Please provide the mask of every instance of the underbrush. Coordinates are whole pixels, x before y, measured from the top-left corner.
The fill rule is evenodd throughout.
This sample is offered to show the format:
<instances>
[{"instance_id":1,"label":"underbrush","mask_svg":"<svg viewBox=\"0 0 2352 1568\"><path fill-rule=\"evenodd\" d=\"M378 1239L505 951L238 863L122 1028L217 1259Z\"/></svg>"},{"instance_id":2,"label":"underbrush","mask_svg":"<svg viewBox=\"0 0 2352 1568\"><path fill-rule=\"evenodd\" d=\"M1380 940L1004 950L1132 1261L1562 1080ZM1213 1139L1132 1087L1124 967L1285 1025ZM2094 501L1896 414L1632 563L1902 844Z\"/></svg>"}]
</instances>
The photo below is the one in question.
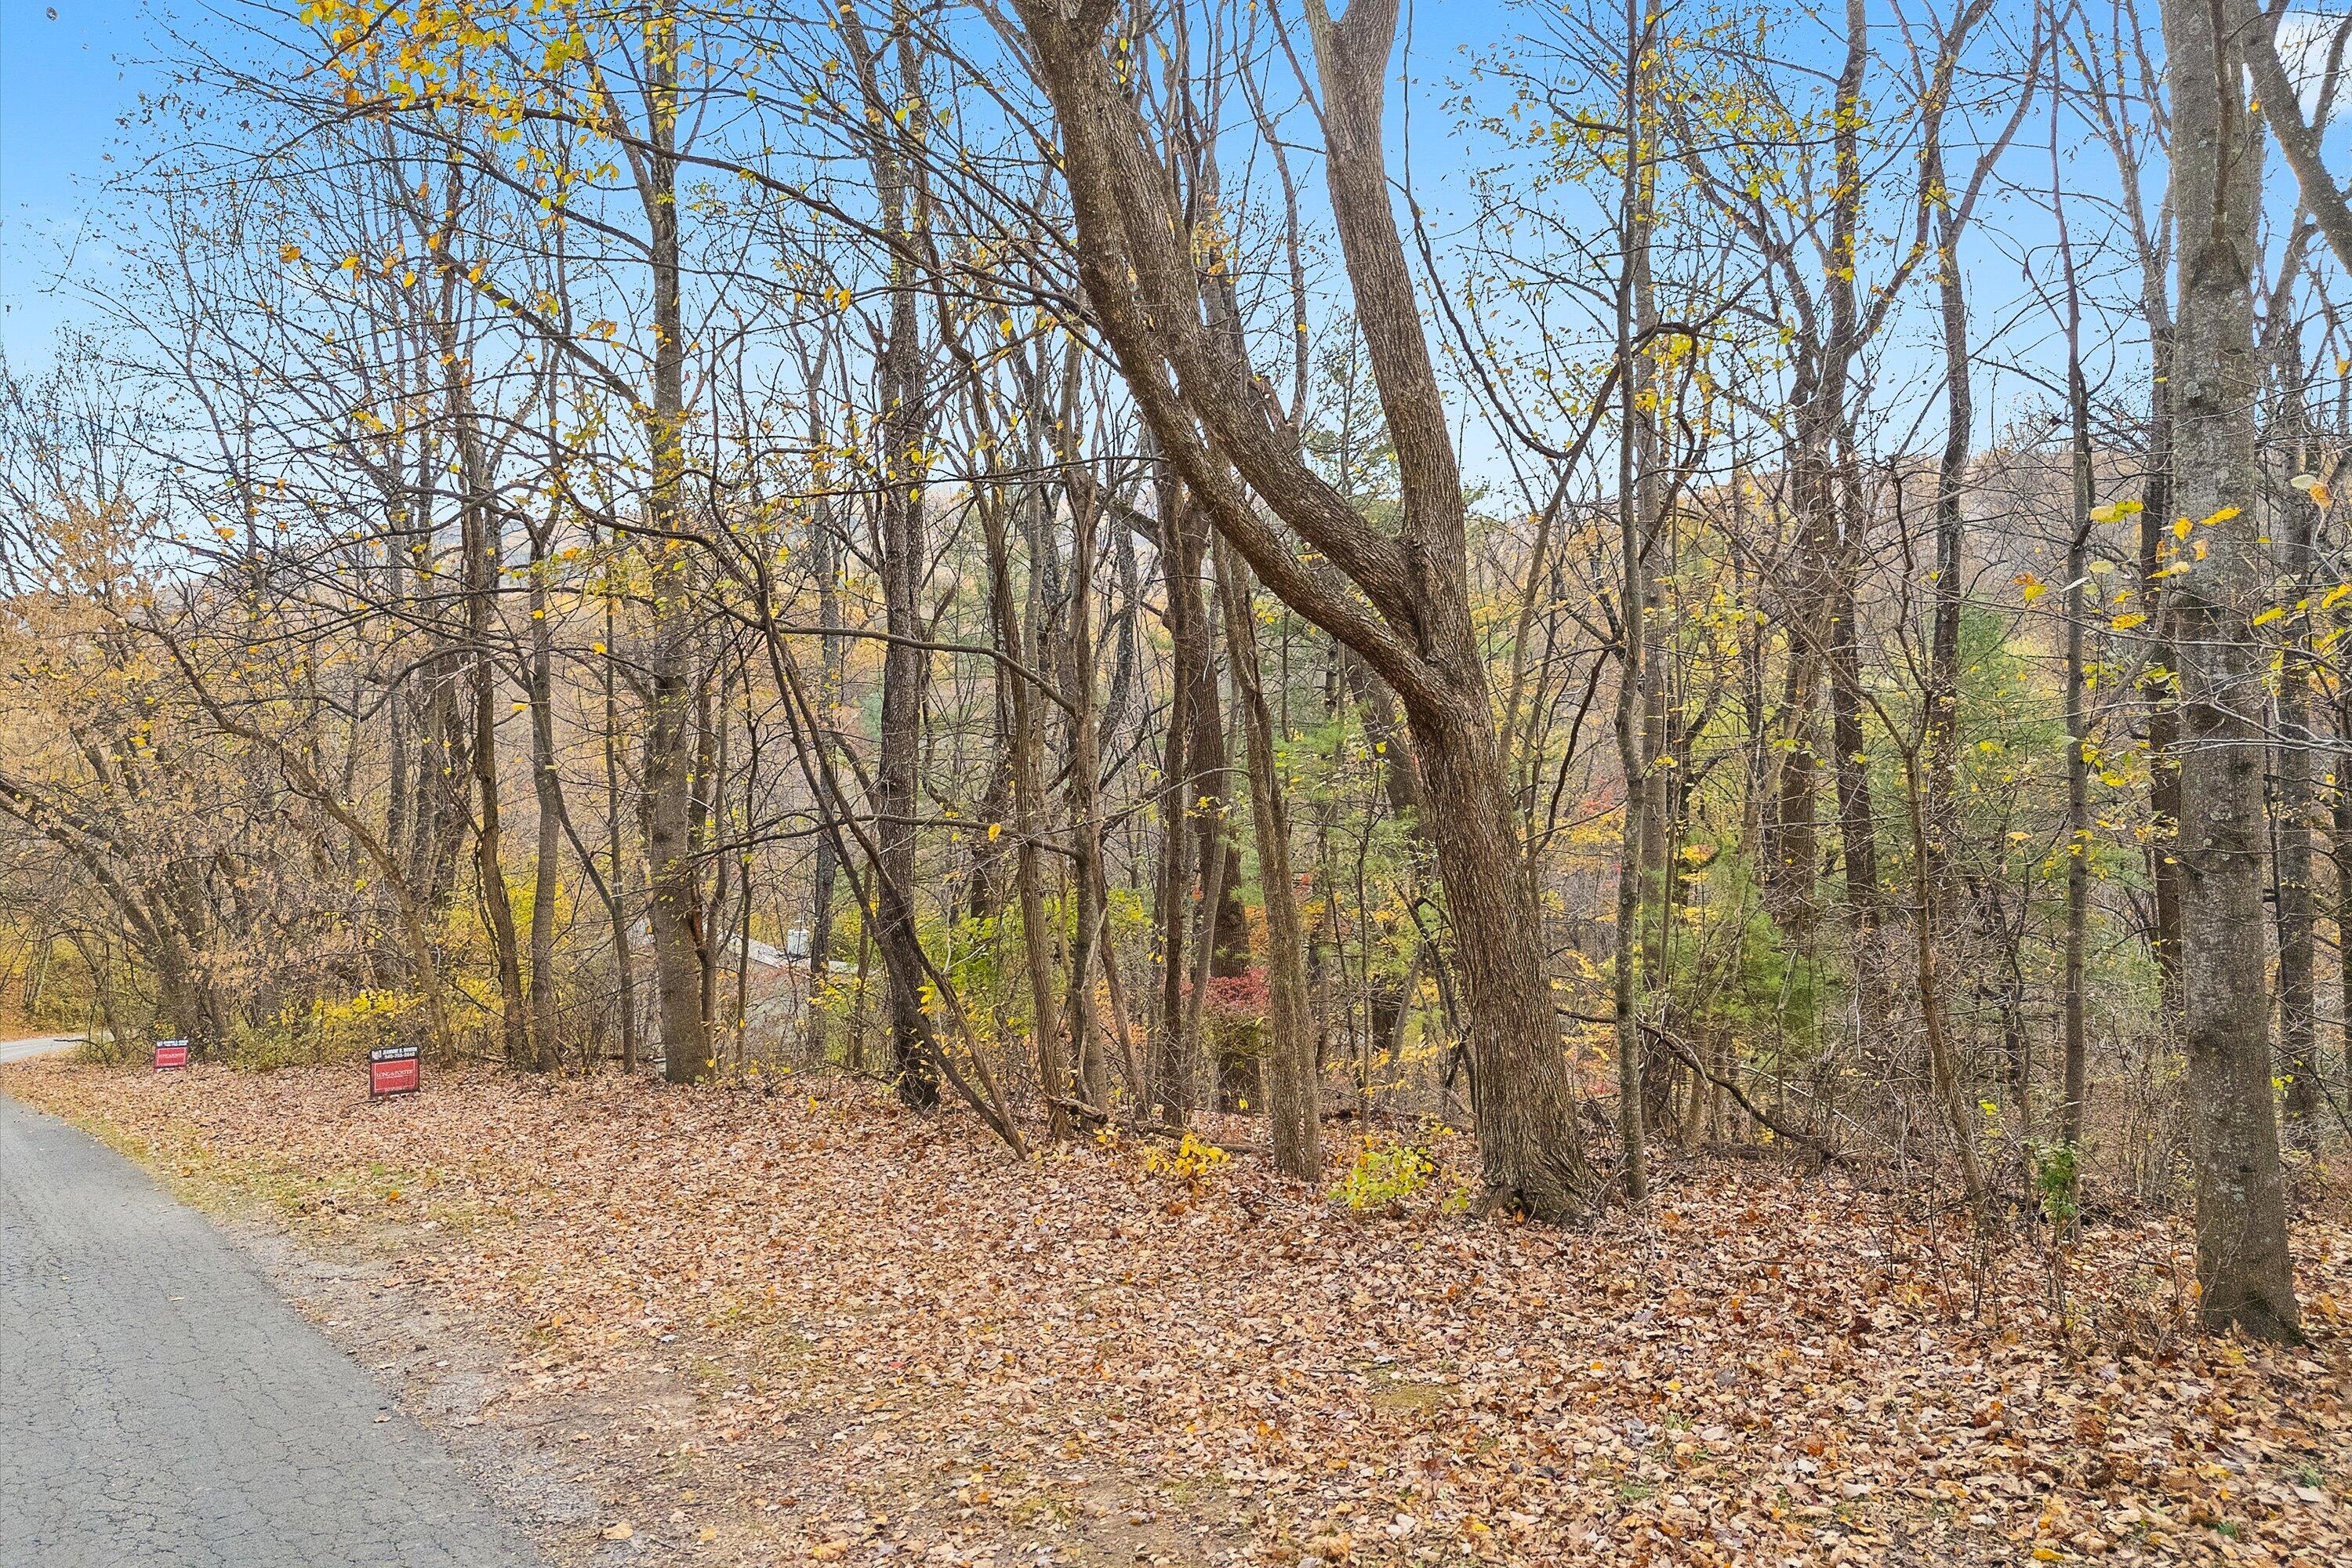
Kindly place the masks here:
<instances>
[{"instance_id":1,"label":"underbrush","mask_svg":"<svg viewBox=\"0 0 2352 1568\"><path fill-rule=\"evenodd\" d=\"M362 1059L371 1049L415 1041L422 1020L423 1005L415 994L385 989L368 989L337 1000L315 999L303 1007L289 1007L261 1023L239 1021L233 1029L226 1057L231 1065L258 1070Z\"/></svg>"}]
</instances>

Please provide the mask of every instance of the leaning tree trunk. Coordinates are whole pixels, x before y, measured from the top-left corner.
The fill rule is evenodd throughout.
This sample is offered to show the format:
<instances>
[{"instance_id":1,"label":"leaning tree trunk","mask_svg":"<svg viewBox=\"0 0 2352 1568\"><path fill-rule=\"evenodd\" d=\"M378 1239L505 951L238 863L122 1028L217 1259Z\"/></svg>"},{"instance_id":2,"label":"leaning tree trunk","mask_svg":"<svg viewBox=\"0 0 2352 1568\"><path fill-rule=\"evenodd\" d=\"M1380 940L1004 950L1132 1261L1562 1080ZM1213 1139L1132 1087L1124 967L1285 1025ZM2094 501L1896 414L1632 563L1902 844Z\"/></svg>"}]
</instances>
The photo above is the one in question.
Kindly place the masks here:
<instances>
[{"instance_id":1,"label":"leaning tree trunk","mask_svg":"<svg viewBox=\"0 0 2352 1568\"><path fill-rule=\"evenodd\" d=\"M2179 215L2179 306L2173 372L2177 504L2207 552L2176 581L2178 657L2182 686L2182 808L2179 845L2184 885L2183 969L2201 1313L2205 1324L2280 1340L2298 1333L2270 1064L2263 901L2263 661L2252 627L2270 575L2258 538L2254 397L2261 379L2253 336L2252 290L2263 153L2261 127L2241 88L2243 67L2239 43L2219 32L2212 10L2191 0L2166 0L2162 13L2173 90L2172 209Z\"/></svg>"}]
</instances>

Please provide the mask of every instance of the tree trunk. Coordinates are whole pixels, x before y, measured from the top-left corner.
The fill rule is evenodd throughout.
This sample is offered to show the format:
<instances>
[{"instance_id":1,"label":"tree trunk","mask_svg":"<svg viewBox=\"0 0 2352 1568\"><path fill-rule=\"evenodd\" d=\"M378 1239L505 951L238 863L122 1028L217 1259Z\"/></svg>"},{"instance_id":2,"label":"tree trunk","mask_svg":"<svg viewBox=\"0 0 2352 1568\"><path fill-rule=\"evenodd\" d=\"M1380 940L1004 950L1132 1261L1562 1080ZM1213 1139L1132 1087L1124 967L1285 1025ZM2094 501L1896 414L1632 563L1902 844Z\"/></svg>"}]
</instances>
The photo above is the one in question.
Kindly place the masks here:
<instances>
[{"instance_id":1,"label":"tree trunk","mask_svg":"<svg viewBox=\"0 0 2352 1568\"><path fill-rule=\"evenodd\" d=\"M678 98L676 14L665 3L648 17L646 55L647 150L645 190L654 310L653 397L645 423L652 457L652 481L647 496L654 625L648 672L651 708L644 765L650 925L666 1079L672 1083L700 1081L715 1068L706 1020L709 1015L701 874L693 854L693 772L695 743L697 556L685 536L684 381L686 343L681 310L681 263L676 195Z\"/></svg>"},{"instance_id":2,"label":"tree trunk","mask_svg":"<svg viewBox=\"0 0 2352 1568\"><path fill-rule=\"evenodd\" d=\"M1216 551L1224 622L1237 702L1242 708L1248 758L1254 840L1258 860L1268 949L1269 1033L1266 1080L1272 1143L1276 1169L1296 1179L1312 1182L1323 1169L1319 1140L1320 1100L1305 964L1305 945L1289 854L1287 808L1280 781L1273 719L1264 695L1255 637L1255 618L1244 570L1221 542Z\"/></svg>"},{"instance_id":3,"label":"tree trunk","mask_svg":"<svg viewBox=\"0 0 2352 1568\"><path fill-rule=\"evenodd\" d=\"M538 815L530 937L530 1003L536 1068L551 1072L562 1066L555 947L564 806L553 731L553 649L548 602L548 569L543 535L533 535L530 583L530 631L529 680L531 764Z\"/></svg>"},{"instance_id":4,"label":"tree trunk","mask_svg":"<svg viewBox=\"0 0 2352 1568\"><path fill-rule=\"evenodd\" d=\"M2149 312L2152 390L2139 538L2139 573L2142 605L2154 653L2138 682L2138 692L2148 711L2147 733L2150 763L2148 868L2154 893L2156 928L2152 938L2161 1010L2168 1017L2179 1017L2182 1005L2181 952L2183 943L2182 877L2177 845L2181 809L2178 677L2167 670L2172 641L2172 596L2163 577L2173 511L2174 397L2171 381L2174 333L2159 270L2144 288L2144 309Z\"/></svg>"},{"instance_id":5,"label":"tree trunk","mask_svg":"<svg viewBox=\"0 0 2352 1568\"><path fill-rule=\"evenodd\" d=\"M2094 490L2089 397L2081 358L2081 299L2061 193L2053 189L2065 288L2068 406L2071 427L2071 508L2065 597L2065 719L2068 740L2065 912L2062 984L2063 1075L2059 1125L2061 1141L2071 1149L2080 1147L2084 1120L2087 1069L2084 987L2088 934L2091 820L2089 792L2091 742L2084 625L2097 603L2089 591L2088 552ZM2059 174L2053 141L2053 176L2054 187Z\"/></svg>"},{"instance_id":6,"label":"tree trunk","mask_svg":"<svg viewBox=\"0 0 2352 1568\"><path fill-rule=\"evenodd\" d=\"M609 855L608 910L614 948L624 1075L635 1074L642 1053L626 887L626 837L623 828L619 718L618 713L615 591L612 578L617 562L608 560L603 567L604 581L601 588L604 637L600 651L603 716L603 745L605 779L605 827Z\"/></svg>"},{"instance_id":7,"label":"tree trunk","mask_svg":"<svg viewBox=\"0 0 2352 1568\"><path fill-rule=\"evenodd\" d=\"M2172 90L2172 208L2179 216L2178 318L2173 378L2178 504L2208 552L2175 582L2183 706L2179 855L2185 891L2183 971L2202 1321L2210 1328L2238 1327L2262 1339L2292 1339L2299 1333L2270 1067L2263 909L2262 664L2250 622L2267 589L2268 568L2257 539L2259 496L2253 403L2261 378L2253 338L2252 296L2263 133L2240 86L2244 67L2237 43L2218 32L2213 10L2192 0L2165 0L2163 20Z\"/></svg>"},{"instance_id":8,"label":"tree trunk","mask_svg":"<svg viewBox=\"0 0 2352 1568\"><path fill-rule=\"evenodd\" d=\"M1199 852L1205 845L1195 826L1195 815L1208 810L1205 738L1213 730L1201 711L1213 677L1199 573L1207 532L1207 517L1190 504L1180 483L1162 484L1160 562L1171 647L1171 695L1161 779L1161 847L1155 922L1159 930L1161 992L1154 1026L1150 1098L1161 1120L1180 1127L1191 1117L1197 1042L1191 1026L1197 1001L1188 994L1193 966L1187 956L1196 878L1204 883L1213 868Z\"/></svg>"},{"instance_id":9,"label":"tree trunk","mask_svg":"<svg viewBox=\"0 0 2352 1568\"><path fill-rule=\"evenodd\" d=\"M999 674L1006 719L1005 741L1012 776L1015 894L1021 916L1024 969L1030 991L1032 1035L1050 1138L1057 1142L1069 1136L1072 1122L1066 1103L1074 1091L1054 988L1052 962L1055 946L1043 898L1039 849L1045 830L1036 695L1024 679ZM1014 602L1003 492L981 502L989 561L992 613L1000 647L1024 668L1036 668L1029 636L1039 595L1038 573L1029 574L1030 615L1024 616Z\"/></svg>"},{"instance_id":10,"label":"tree trunk","mask_svg":"<svg viewBox=\"0 0 2352 1568\"><path fill-rule=\"evenodd\" d=\"M2338 1072L2352 1081L2352 764L2346 752L2352 750L2352 690L2339 690L2336 712L2336 759L2331 777L2332 844L2336 878L2336 899L2333 911L2337 947L2338 1044ZM2323 1065L2314 1061L2315 1070Z\"/></svg>"},{"instance_id":11,"label":"tree trunk","mask_svg":"<svg viewBox=\"0 0 2352 1568\"><path fill-rule=\"evenodd\" d=\"M821 493L815 500L811 531L819 609L821 671L819 723L829 731L842 700L845 653L839 600L839 549L830 497ZM807 1015L809 1049L821 1060L826 1051L821 999L830 982L838 857L833 831L819 831L814 848L808 948ZM821 819L835 809L835 803L820 792L814 806ZM813 385L811 446L815 450L823 437L814 412L817 403ZM815 738L819 745L832 744L829 732Z\"/></svg>"},{"instance_id":12,"label":"tree trunk","mask_svg":"<svg viewBox=\"0 0 2352 1568\"><path fill-rule=\"evenodd\" d=\"M1109 1111L1112 1085L1108 1043L1096 1019L1094 987L1097 966L1108 973L1103 931L1107 898L1099 787L1100 758L1091 596L1087 586L1102 511L1091 491L1074 489L1070 571L1053 574L1066 578L1067 621L1060 674L1062 689L1069 699L1066 795L1071 826L1070 958L1066 978L1068 1033L1085 1101L1103 1113ZM1049 565L1052 562L1051 528L1040 527L1036 539Z\"/></svg>"},{"instance_id":13,"label":"tree trunk","mask_svg":"<svg viewBox=\"0 0 2352 1568\"><path fill-rule=\"evenodd\" d=\"M1645 1204L1648 1191L1641 993L1644 972L1654 979L1660 967L1658 953L1638 963L1645 883L1664 872L1664 846L1653 770L1663 718L1645 699L1656 679L1648 664L1654 617L1644 571L1644 556L1654 523L1654 361L1634 337L1650 305L1651 175L1640 132L1646 108L1643 0L1626 0L1622 112L1626 125L1619 220L1628 250L1616 303L1616 354L1619 371L1619 688L1614 707L1614 730L1624 794L1616 907L1617 926L1612 980L1621 1174L1628 1205Z\"/></svg>"},{"instance_id":14,"label":"tree trunk","mask_svg":"<svg viewBox=\"0 0 2352 1568\"><path fill-rule=\"evenodd\" d=\"M2312 703L2317 671L2308 648L2311 623L2299 620L2279 656L2276 745L2273 748L2272 811L2273 910L2277 934L2278 1072L2284 1078L2285 1133L2292 1142L2307 1146L2315 1139L2318 1100L2313 879L2314 758L2318 738L2313 727ZM2293 437L2294 476L2301 479L2306 466L2312 422L2305 403L2303 341L2294 318L2294 291L2311 227L2299 211L2264 315L2264 331L2277 388L2271 437ZM2272 490L2271 531L2278 539L2281 569L2289 584L2281 595L2285 603L2307 605L2315 587L2314 502L2290 484Z\"/></svg>"},{"instance_id":15,"label":"tree trunk","mask_svg":"<svg viewBox=\"0 0 2352 1568\"><path fill-rule=\"evenodd\" d=\"M471 428L472 416L460 371L453 357L449 385L450 416L458 428L457 440L465 488L461 531L471 703L471 769L476 790L476 864L478 884L499 983L501 1046L509 1065L521 1068L534 1063L512 901L503 874L501 805L497 761L497 666L490 654L492 601L504 563L498 524L488 506L490 480L488 465Z\"/></svg>"},{"instance_id":16,"label":"tree trunk","mask_svg":"<svg viewBox=\"0 0 2352 1568\"><path fill-rule=\"evenodd\" d=\"M891 238L889 324L875 366L879 408L877 423L880 573L890 642L884 653L875 801L878 866L887 896L879 899L877 941L887 955L904 955L919 943L915 900L922 733L929 671L920 597L929 569L923 495L931 419L914 263L908 252L921 223L908 171L878 112L866 148L884 232ZM889 1048L899 1100L910 1108L930 1109L940 1097L936 1067L924 1049L920 970L895 956L888 965ZM888 102L862 21L845 14L841 30L871 104ZM919 87L903 52L897 96L910 106Z\"/></svg>"}]
</instances>

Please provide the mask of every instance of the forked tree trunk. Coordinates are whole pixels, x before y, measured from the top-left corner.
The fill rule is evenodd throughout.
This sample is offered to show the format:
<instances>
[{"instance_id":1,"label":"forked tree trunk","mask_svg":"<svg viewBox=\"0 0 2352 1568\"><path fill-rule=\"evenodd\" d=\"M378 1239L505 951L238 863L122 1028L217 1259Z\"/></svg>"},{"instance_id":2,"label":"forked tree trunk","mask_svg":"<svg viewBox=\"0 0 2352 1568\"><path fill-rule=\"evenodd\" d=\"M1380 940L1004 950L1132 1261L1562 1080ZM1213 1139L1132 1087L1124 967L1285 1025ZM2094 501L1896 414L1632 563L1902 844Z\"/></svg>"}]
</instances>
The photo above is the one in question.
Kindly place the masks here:
<instances>
[{"instance_id":1,"label":"forked tree trunk","mask_svg":"<svg viewBox=\"0 0 2352 1568\"><path fill-rule=\"evenodd\" d=\"M1403 526L1393 537L1372 529L1310 468L1252 378L1219 235L1192 230L1105 50L1108 8L1087 7L1074 19L1050 0L1015 0L1059 126L1076 229L1076 258L1092 312L1112 345L1157 443L1224 536L1284 602L1354 648L1399 692L1424 768L1431 827L1472 1013L1468 1044L1488 1205L1559 1220L1584 1215L1593 1196L1591 1172L1573 1136L1571 1089L1552 1002L1535 890L1525 868L1486 675L1485 646L1470 609L1465 500L1448 425L1389 195L1381 139L1382 89L1399 14L1395 0L1358 0L1339 24L1311 0L1307 16L1324 93L1328 187L1368 357L1375 374L1402 479ZM1264 521L1262 500L1354 586L1342 587L1306 561Z\"/></svg>"}]
</instances>

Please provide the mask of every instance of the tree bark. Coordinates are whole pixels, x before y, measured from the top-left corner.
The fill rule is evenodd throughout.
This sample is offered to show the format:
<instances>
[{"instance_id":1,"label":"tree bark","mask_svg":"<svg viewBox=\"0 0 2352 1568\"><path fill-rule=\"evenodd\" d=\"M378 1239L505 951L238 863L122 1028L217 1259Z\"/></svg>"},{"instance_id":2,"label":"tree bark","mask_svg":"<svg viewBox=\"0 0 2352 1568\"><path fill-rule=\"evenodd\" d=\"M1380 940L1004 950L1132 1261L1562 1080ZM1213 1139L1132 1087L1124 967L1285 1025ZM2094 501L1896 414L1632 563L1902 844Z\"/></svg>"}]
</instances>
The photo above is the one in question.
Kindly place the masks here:
<instances>
[{"instance_id":1,"label":"tree bark","mask_svg":"<svg viewBox=\"0 0 2352 1568\"><path fill-rule=\"evenodd\" d=\"M2244 66L2237 41L2219 30L2214 9L2192 0L2165 0L2163 20L2172 89L2172 205L2179 224L2178 313L2173 375L2178 504L2206 555L2174 581L2183 706L2179 855L2185 891L2183 967L2201 1315L2209 1328L2238 1327L2262 1339L2292 1340L2299 1331L2270 1067L2263 909L2262 670L2251 622L2267 589L2268 566L2258 542L2254 400L2262 378L2254 344L2252 302L2263 130L2240 87Z\"/></svg>"}]
</instances>

